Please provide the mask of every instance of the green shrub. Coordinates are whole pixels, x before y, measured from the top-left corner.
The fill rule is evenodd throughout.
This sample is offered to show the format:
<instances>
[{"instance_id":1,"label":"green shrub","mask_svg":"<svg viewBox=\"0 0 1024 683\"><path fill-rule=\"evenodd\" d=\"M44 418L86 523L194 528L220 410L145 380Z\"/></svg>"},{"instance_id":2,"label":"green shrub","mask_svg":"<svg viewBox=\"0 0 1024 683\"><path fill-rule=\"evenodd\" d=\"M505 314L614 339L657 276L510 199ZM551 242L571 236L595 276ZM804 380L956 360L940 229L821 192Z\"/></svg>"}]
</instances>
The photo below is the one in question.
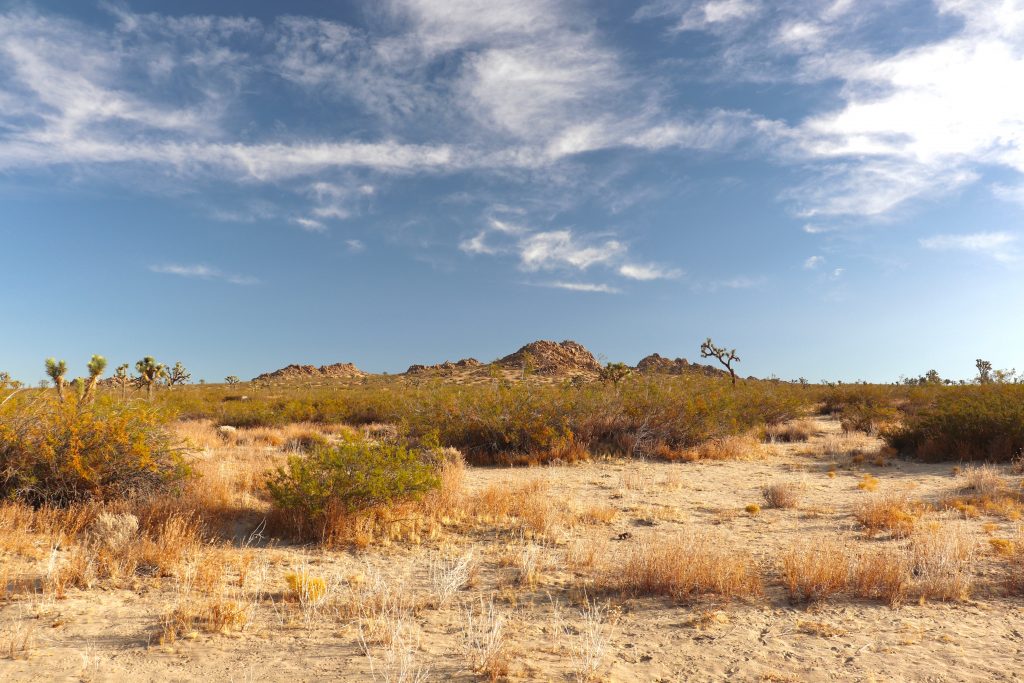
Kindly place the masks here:
<instances>
[{"instance_id":1,"label":"green shrub","mask_svg":"<svg viewBox=\"0 0 1024 683\"><path fill-rule=\"evenodd\" d=\"M290 515L298 535L306 535L330 522L329 517L416 498L439 485L436 467L430 458L420 452L398 445L368 441L350 441L329 447L321 446L308 453L289 457L286 465L268 478L266 486L277 508Z\"/></svg>"},{"instance_id":2,"label":"green shrub","mask_svg":"<svg viewBox=\"0 0 1024 683\"><path fill-rule=\"evenodd\" d=\"M164 416L150 406L136 402L124 404L106 398L91 403L73 400L62 401L48 393L34 393L8 402L0 408L0 498L15 499L35 505L66 505L76 501L117 499L166 489L186 475L187 471L166 430Z\"/></svg>"},{"instance_id":3,"label":"green shrub","mask_svg":"<svg viewBox=\"0 0 1024 683\"><path fill-rule=\"evenodd\" d=\"M1024 384L988 384L936 388L918 396L906 409L901 425L886 430L883 434L889 445L904 453L928 460L983 460L997 462L1010 461L1024 450Z\"/></svg>"}]
</instances>

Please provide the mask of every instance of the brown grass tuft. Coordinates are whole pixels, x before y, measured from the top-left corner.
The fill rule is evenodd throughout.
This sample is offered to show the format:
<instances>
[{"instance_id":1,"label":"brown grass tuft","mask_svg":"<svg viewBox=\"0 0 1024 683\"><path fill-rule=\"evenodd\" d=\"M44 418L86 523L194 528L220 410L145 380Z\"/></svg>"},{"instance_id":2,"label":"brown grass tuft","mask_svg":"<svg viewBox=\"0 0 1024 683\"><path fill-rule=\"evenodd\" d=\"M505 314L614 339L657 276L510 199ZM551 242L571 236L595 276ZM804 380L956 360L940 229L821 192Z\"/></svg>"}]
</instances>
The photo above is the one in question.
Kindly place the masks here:
<instances>
[{"instance_id":1,"label":"brown grass tuft","mask_svg":"<svg viewBox=\"0 0 1024 683\"><path fill-rule=\"evenodd\" d=\"M828 540L817 540L812 543L802 543L791 548L782 556L782 576L791 598L812 602L821 601L846 588L849 575L848 554L846 547L837 542Z\"/></svg>"},{"instance_id":2,"label":"brown grass tuft","mask_svg":"<svg viewBox=\"0 0 1024 683\"><path fill-rule=\"evenodd\" d=\"M785 482L776 482L763 487L762 494L767 505L772 508L791 509L798 507L804 491L804 485L800 482L787 481Z\"/></svg>"},{"instance_id":3,"label":"brown grass tuft","mask_svg":"<svg viewBox=\"0 0 1024 683\"><path fill-rule=\"evenodd\" d=\"M721 538L698 529L687 529L681 534L668 538L648 538L637 543L623 553L616 552L613 557L606 557L598 584L599 588L629 595L662 595L680 599L702 594L711 594L729 598L757 595L761 590L761 582L754 558L745 551L729 547Z\"/></svg>"}]
</instances>

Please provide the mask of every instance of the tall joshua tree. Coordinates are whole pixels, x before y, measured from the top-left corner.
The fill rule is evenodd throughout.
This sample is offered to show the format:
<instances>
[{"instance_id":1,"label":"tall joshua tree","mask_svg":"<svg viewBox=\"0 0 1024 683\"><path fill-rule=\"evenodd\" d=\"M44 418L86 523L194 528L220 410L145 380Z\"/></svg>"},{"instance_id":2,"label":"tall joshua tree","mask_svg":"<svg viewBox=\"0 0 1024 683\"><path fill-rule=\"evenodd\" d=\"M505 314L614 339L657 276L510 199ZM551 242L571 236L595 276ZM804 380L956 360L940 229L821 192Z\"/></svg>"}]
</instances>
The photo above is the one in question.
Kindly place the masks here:
<instances>
[{"instance_id":1,"label":"tall joshua tree","mask_svg":"<svg viewBox=\"0 0 1024 683\"><path fill-rule=\"evenodd\" d=\"M191 374L186 369L180 361L177 361L173 367L168 370L167 377L167 381L169 386L188 383L191 378Z\"/></svg>"},{"instance_id":2,"label":"tall joshua tree","mask_svg":"<svg viewBox=\"0 0 1024 683\"><path fill-rule=\"evenodd\" d=\"M160 379L167 376L167 370L165 365L161 363L157 363L153 357L147 356L136 363L136 369L139 374L139 380L142 385L146 386L148 399L152 401L156 383Z\"/></svg>"},{"instance_id":3,"label":"tall joshua tree","mask_svg":"<svg viewBox=\"0 0 1024 683\"><path fill-rule=\"evenodd\" d=\"M729 372L731 377L732 385L735 386L736 382L736 375L732 365L735 362L741 362L737 354L735 349L727 350L724 348L715 346L710 337L701 345L700 353L702 358L715 357Z\"/></svg>"},{"instance_id":4,"label":"tall joshua tree","mask_svg":"<svg viewBox=\"0 0 1024 683\"><path fill-rule=\"evenodd\" d=\"M112 378L114 385L121 389L121 399L125 401L127 388L132 379L128 373L129 365L126 363L117 367Z\"/></svg>"},{"instance_id":5,"label":"tall joshua tree","mask_svg":"<svg viewBox=\"0 0 1024 683\"><path fill-rule=\"evenodd\" d=\"M84 403L89 403L94 399L96 387L100 377L106 368L107 362L103 356L93 354L87 366L89 373L89 377L86 383L82 399Z\"/></svg>"},{"instance_id":6,"label":"tall joshua tree","mask_svg":"<svg viewBox=\"0 0 1024 683\"><path fill-rule=\"evenodd\" d=\"M59 400L63 402L65 399L65 392L66 382L65 377L67 370L67 365L65 361L58 361L53 357L46 359L45 364L46 373L53 381L58 393Z\"/></svg>"}]
</instances>

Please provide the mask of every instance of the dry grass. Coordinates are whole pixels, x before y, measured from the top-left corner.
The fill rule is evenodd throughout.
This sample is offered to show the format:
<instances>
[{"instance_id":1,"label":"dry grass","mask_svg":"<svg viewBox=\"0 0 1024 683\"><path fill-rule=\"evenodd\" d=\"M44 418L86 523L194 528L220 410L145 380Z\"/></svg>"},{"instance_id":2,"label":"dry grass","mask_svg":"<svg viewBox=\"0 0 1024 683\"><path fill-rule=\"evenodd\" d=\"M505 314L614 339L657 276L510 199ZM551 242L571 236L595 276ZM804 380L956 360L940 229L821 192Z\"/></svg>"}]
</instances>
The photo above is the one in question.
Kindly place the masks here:
<instances>
[{"instance_id":1,"label":"dry grass","mask_svg":"<svg viewBox=\"0 0 1024 683\"><path fill-rule=\"evenodd\" d=\"M728 598L752 596L761 593L761 583L756 564L751 556L742 550L730 548L722 538L698 529L686 529L681 533L668 538L650 538L637 542L626 550L605 557L597 584L600 589L630 595L660 595L683 599L702 594L711 594Z\"/></svg>"},{"instance_id":2,"label":"dry grass","mask_svg":"<svg viewBox=\"0 0 1024 683\"><path fill-rule=\"evenodd\" d=\"M791 598L813 602L824 600L846 588L850 572L848 557L849 553L847 547L831 540L817 540L812 543L799 544L789 549L782 557L782 576Z\"/></svg>"},{"instance_id":3,"label":"dry grass","mask_svg":"<svg viewBox=\"0 0 1024 683\"><path fill-rule=\"evenodd\" d=\"M569 633L567 629L562 629L565 636L570 642L570 655L573 665L573 678L578 683L591 683L602 680L601 673L608 646L607 627L607 609L594 602L587 600L580 610L582 626L574 630L575 634Z\"/></svg>"},{"instance_id":4,"label":"dry grass","mask_svg":"<svg viewBox=\"0 0 1024 683\"><path fill-rule=\"evenodd\" d=\"M920 526L911 537L910 552L913 572L916 577L917 591L922 599L965 600L970 596L974 582L973 566L976 554L975 544L965 523L960 521L943 522L936 520Z\"/></svg>"},{"instance_id":5,"label":"dry grass","mask_svg":"<svg viewBox=\"0 0 1024 683\"><path fill-rule=\"evenodd\" d=\"M864 474L858 482L857 484L857 488L864 491L871 492L875 491L877 489L879 482L878 478L870 474Z\"/></svg>"},{"instance_id":6,"label":"dry grass","mask_svg":"<svg viewBox=\"0 0 1024 683\"><path fill-rule=\"evenodd\" d=\"M435 606L440 608L448 606L457 594L471 583L478 569L477 559L471 549L462 554L452 557L434 555L428 566L428 577Z\"/></svg>"},{"instance_id":7,"label":"dry grass","mask_svg":"<svg viewBox=\"0 0 1024 683\"><path fill-rule=\"evenodd\" d=\"M805 442L809 440L817 431L813 420L802 419L779 424L767 425L764 430L764 436L765 440L771 443L782 443Z\"/></svg>"},{"instance_id":8,"label":"dry grass","mask_svg":"<svg viewBox=\"0 0 1024 683\"><path fill-rule=\"evenodd\" d=\"M762 495L767 506L772 508L787 509L793 509L798 507L802 498L805 487L802 482L788 481L783 482L775 482L762 488Z\"/></svg>"},{"instance_id":9,"label":"dry grass","mask_svg":"<svg viewBox=\"0 0 1024 683\"><path fill-rule=\"evenodd\" d=\"M506 637L506 617L496 607L493 599L486 602L482 598L479 603L465 610L463 622L463 646L471 671L489 681L496 681L508 675L510 667L510 656L508 643Z\"/></svg>"},{"instance_id":10,"label":"dry grass","mask_svg":"<svg viewBox=\"0 0 1024 683\"><path fill-rule=\"evenodd\" d=\"M478 522L487 523L504 522L509 523L515 533L519 535L539 539L545 539L553 537L563 525L571 521L564 508L553 503L550 496L550 482L544 479L538 478L517 486L490 485L477 494L467 504Z\"/></svg>"},{"instance_id":11,"label":"dry grass","mask_svg":"<svg viewBox=\"0 0 1024 683\"><path fill-rule=\"evenodd\" d=\"M860 551L853 559L849 578L850 588L857 597L885 600L892 607L899 605L904 599L913 576L910 554L904 548L884 548Z\"/></svg>"},{"instance_id":12,"label":"dry grass","mask_svg":"<svg viewBox=\"0 0 1024 683\"><path fill-rule=\"evenodd\" d=\"M905 538L913 532L919 520L928 508L919 501L912 501L904 493L875 495L854 504L853 515L870 536L882 532L891 534L895 538Z\"/></svg>"},{"instance_id":13,"label":"dry grass","mask_svg":"<svg viewBox=\"0 0 1024 683\"><path fill-rule=\"evenodd\" d=\"M742 436L732 436L710 440L696 447L677 453L658 453L659 457L670 460L698 461L702 460L719 461L736 460L740 461L759 460L765 458L767 453L765 448L755 437L748 435Z\"/></svg>"}]
</instances>

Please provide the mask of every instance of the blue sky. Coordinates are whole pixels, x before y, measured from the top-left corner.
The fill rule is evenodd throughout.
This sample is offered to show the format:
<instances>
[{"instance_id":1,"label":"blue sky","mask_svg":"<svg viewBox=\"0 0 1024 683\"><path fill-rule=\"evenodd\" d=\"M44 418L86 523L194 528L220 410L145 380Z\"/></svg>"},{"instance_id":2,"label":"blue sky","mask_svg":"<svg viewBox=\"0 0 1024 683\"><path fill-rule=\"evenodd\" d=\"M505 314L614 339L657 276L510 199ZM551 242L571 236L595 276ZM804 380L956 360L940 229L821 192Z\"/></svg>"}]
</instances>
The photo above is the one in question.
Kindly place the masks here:
<instances>
[{"instance_id":1,"label":"blue sky","mask_svg":"<svg viewBox=\"0 0 1024 683\"><path fill-rule=\"evenodd\" d=\"M0 369L35 382L48 355L66 358L76 373L95 352L118 364L147 355L187 364L195 378L249 377L291 362L354 362L366 370L400 372L406 365L472 356L488 361L536 338L576 339L607 360L634 362L650 352L693 358L706 335L739 350L744 375L885 380L937 368L945 376L969 377L979 355L1000 367L1023 366L1024 4L1021 0L794 0L621 0L390 0L331 2L270 2L0 2Z\"/></svg>"}]
</instances>

